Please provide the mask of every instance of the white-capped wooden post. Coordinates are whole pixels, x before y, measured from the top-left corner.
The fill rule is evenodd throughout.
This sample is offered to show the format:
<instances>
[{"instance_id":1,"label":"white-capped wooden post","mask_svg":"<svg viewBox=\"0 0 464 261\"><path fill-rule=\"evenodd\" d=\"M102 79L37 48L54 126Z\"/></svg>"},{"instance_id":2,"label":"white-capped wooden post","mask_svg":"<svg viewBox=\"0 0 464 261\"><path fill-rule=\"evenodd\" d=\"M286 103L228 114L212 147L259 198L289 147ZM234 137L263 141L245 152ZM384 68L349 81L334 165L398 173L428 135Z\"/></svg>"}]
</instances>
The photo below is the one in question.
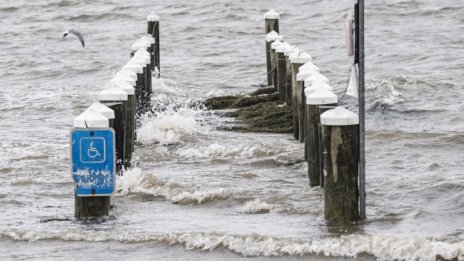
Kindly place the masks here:
<instances>
[{"instance_id":1,"label":"white-capped wooden post","mask_svg":"<svg viewBox=\"0 0 464 261\"><path fill-rule=\"evenodd\" d=\"M266 54L267 74L267 83L270 87L272 84L272 73L273 69L271 61L271 45L274 41L278 40L282 41L283 39L283 37L279 35L276 31L272 31L265 35L266 45Z\"/></svg>"},{"instance_id":2,"label":"white-capped wooden post","mask_svg":"<svg viewBox=\"0 0 464 261\"><path fill-rule=\"evenodd\" d=\"M277 86L277 61L276 48L282 44L283 43L281 40L277 40L271 43L271 54L270 52L271 59L271 65L272 69L271 73L272 85L276 91L278 91ZM283 39L283 37L280 38Z\"/></svg>"},{"instance_id":3,"label":"white-capped wooden post","mask_svg":"<svg viewBox=\"0 0 464 261\"><path fill-rule=\"evenodd\" d=\"M320 88L308 94L306 98L306 109L307 117L306 121L307 127L307 131L305 143L305 148L307 149L308 171L309 184L312 187L321 185L320 171L321 159L319 157L320 144L323 142L319 140L320 136L319 129L320 116L318 107L325 105L325 106L329 105L333 106L337 104L338 100L337 96L329 90L322 88Z\"/></svg>"},{"instance_id":4,"label":"white-capped wooden post","mask_svg":"<svg viewBox=\"0 0 464 261\"><path fill-rule=\"evenodd\" d=\"M151 106L150 103L150 97L149 84L148 80L147 73L149 70L148 65L147 67L147 62L146 58L139 56L137 56L133 55L135 56L131 58L130 62L134 62L140 64L138 65L143 66L143 83L142 88L140 94L140 101L141 101L140 105L140 109L141 115L142 115L149 111Z\"/></svg>"},{"instance_id":5,"label":"white-capped wooden post","mask_svg":"<svg viewBox=\"0 0 464 261\"><path fill-rule=\"evenodd\" d=\"M297 81L297 77L299 67L300 67L307 62L311 61L312 57L307 52L301 51L296 50L290 54L289 59L292 65L292 97L293 117L293 121L294 137L301 142L303 142L303 138L299 138L305 134L299 132L301 128L300 125L300 114L299 116L300 107L303 107L303 112L305 105L301 103L304 93L301 82Z\"/></svg>"},{"instance_id":6,"label":"white-capped wooden post","mask_svg":"<svg viewBox=\"0 0 464 261\"><path fill-rule=\"evenodd\" d=\"M297 82L298 85L301 90L301 97L298 101L299 107L298 115L299 121L299 139L300 143L305 141L306 129L306 97L304 91L304 79L305 79L312 75L312 74L318 72L316 71L308 68L308 66L304 67L307 69L301 69L304 65L299 68L296 78ZM303 105L303 110L301 109L301 105ZM306 63L305 64L305 65L309 63L312 63L310 62Z\"/></svg>"},{"instance_id":7,"label":"white-capped wooden post","mask_svg":"<svg viewBox=\"0 0 464 261\"><path fill-rule=\"evenodd\" d=\"M276 48L276 52L277 74L277 89L279 93L279 101L285 103L286 99L286 67L286 62L284 53L287 49L291 48L291 45L285 42L284 42Z\"/></svg>"},{"instance_id":8,"label":"white-capped wooden post","mask_svg":"<svg viewBox=\"0 0 464 261\"><path fill-rule=\"evenodd\" d=\"M137 75L137 79L135 91L136 105L136 122L138 127L138 119L143 115L142 110L142 92L144 91L145 83L145 78L143 72L143 67L138 63L134 61L130 61L122 68L135 72Z\"/></svg>"},{"instance_id":9,"label":"white-capped wooden post","mask_svg":"<svg viewBox=\"0 0 464 261\"><path fill-rule=\"evenodd\" d=\"M85 197L77 195L77 185L75 185L75 211L74 216L78 219L96 218L109 215L110 201L110 196L87 196ZM114 118L114 112L110 109L100 104L94 104L83 113L74 118L73 124L74 130L83 129L87 129L110 128L110 123ZM75 175L79 173L72 173Z\"/></svg>"},{"instance_id":10,"label":"white-capped wooden post","mask_svg":"<svg viewBox=\"0 0 464 261\"><path fill-rule=\"evenodd\" d=\"M324 183L324 215L326 220L331 223L344 224L348 224L360 220L359 207L358 173L359 151L359 118L357 114L339 106L334 109L329 110L321 114L321 123L323 127L324 147L324 174L325 178Z\"/></svg>"},{"instance_id":11,"label":"white-capped wooden post","mask_svg":"<svg viewBox=\"0 0 464 261\"><path fill-rule=\"evenodd\" d=\"M150 63L151 60L150 53L146 50L142 48L140 48L135 54L134 56L136 57L140 57L144 59L146 67L147 67L147 71L145 72L146 76L147 85L146 87L147 95L148 100L150 100L152 92L152 72L151 68L152 66Z\"/></svg>"},{"instance_id":12,"label":"white-capped wooden post","mask_svg":"<svg viewBox=\"0 0 464 261\"><path fill-rule=\"evenodd\" d=\"M270 41L268 41L267 37L271 32L275 32L277 35L279 32L279 14L275 11L271 9L272 10L270 10L264 14L265 22L266 47L266 54L267 76L267 84L271 86L272 80L271 76L270 78L271 66L270 45Z\"/></svg>"},{"instance_id":13,"label":"white-capped wooden post","mask_svg":"<svg viewBox=\"0 0 464 261\"><path fill-rule=\"evenodd\" d=\"M147 48L148 53L149 51L150 58L151 70L157 78L158 76L158 70L156 64L155 50L156 46L156 41L154 37L150 34L148 34L147 37L148 43L150 44L149 48ZM156 72L156 73L153 72L157 71Z\"/></svg>"},{"instance_id":14,"label":"white-capped wooden post","mask_svg":"<svg viewBox=\"0 0 464 261\"><path fill-rule=\"evenodd\" d=\"M116 168L118 175L122 175L122 171L125 164L125 158L126 160L125 151L125 139L126 135L125 133L127 126L126 108L128 99L128 94L124 90L115 87L111 87L103 90L99 94L99 101L110 108L114 111L115 118L113 124L113 128L115 132L116 154Z\"/></svg>"},{"instance_id":15,"label":"white-capped wooden post","mask_svg":"<svg viewBox=\"0 0 464 261\"><path fill-rule=\"evenodd\" d=\"M286 92L286 105L288 106L292 106L293 99L292 88L292 65L289 58L292 52L302 50L295 46L291 46L284 51L284 52L286 67L286 82L285 86Z\"/></svg>"},{"instance_id":16,"label":"white-capped wooden post","mask_svg":"<svg viewBox=\"0 0 464 261\"><path fill-rule=\"evenodd\" d=\"M155 62L153 66L153 70L157 71L159 77L160 75L160 70L161 72L160 65L160 29L159 24L160 20L160 16L154 13L151 13L151 14L147 16L147 33L151 35L154 39L155 40L154 53Z\"/></svg>"},{"instance_id":17,"label":"white-capped wooden post","mask_svg":"<svg viewBox=\"0 0 464 261\"><path fill-rule=\"evenodd\" d=\"M130 84L121 77L123 76L115 76L111 81L111 87L119 88L126 92L128 96L127 104L126 109L126 117L125 144L125 155L124 166L126 169L131 167L132 155L134 150L135 134L135 88Z\"/></svg>"}]
</instances>

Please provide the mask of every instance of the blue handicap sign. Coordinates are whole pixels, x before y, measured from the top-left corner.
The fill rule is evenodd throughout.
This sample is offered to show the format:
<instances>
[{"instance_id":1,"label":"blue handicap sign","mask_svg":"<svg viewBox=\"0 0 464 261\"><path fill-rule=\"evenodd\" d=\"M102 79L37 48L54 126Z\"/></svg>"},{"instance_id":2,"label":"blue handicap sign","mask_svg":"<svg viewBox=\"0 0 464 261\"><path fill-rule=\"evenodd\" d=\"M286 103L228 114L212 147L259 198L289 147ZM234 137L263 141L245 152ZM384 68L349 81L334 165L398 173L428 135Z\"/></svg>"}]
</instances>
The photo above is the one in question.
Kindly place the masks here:
<instances>
[{"instance_id":1,"label":"blue handicap sign","mask_svg":"<svg viewBox=\"0 0 464 261\"><path fill-rule=\"evenodd\" d=\"M73 177L75 184L75 192L77 196L107 196L113 194L115 183L115 135L113 129L76 129L71 132L71 148L72 170Z\"/></svg>"}]
</instances>

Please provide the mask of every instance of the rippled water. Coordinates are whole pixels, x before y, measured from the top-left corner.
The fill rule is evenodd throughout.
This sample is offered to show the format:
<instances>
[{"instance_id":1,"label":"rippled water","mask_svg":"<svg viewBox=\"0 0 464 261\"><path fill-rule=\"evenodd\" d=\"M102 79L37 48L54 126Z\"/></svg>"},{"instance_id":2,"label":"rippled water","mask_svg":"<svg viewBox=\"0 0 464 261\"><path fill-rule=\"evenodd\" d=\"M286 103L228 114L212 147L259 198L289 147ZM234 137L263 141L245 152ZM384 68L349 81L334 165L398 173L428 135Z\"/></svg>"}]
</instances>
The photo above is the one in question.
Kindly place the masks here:
<instances>
[{"instance_id":1,"label":"rippled water","mask_svg":"<svg viewBox=\"0 0 464 261\"><path fill-rule=\"evenodd\" d=\"M237 133L217 131L216 127L234 123L233 119L221 118L213 112L190 106L206 97L250 91L265 80L263 13L272 7L281 13L281 32L289 42L309 52L340 95L345 91L351 58L345 56L343 21L352 1L257 1L99 1L3 0L0 4L0 47L2 51L0 99L0 209L0 260L22 259L113 260L165 259L170 260L233 260L253 256L265 261L269 255L282 260L347 258L410 259L434 260L435 255L464 258L464 134L462 93L464 78L464 3L460 0L418 0L366 1L367 163L367 221L348 228L327 227L323 218L323 199L321 189L308 187L302 145L286 134ZM128 59L130 45L146 31L145 17L152 10L161 15L162 79L154 82L156 107L164 109L151 118L147 118L139 132L135 161L137 167L118 180L118 191L113 198L112 218L98 224L83 224L73 220L74 205L69 153L69 133L73 119L96 99L96 95ZM82 31L86 40L86 49L74 38L62 39L62 32L71 28ZM356 104L354 99L346 98L342 102L353 109Z\"/></svg>"}]
</instances>

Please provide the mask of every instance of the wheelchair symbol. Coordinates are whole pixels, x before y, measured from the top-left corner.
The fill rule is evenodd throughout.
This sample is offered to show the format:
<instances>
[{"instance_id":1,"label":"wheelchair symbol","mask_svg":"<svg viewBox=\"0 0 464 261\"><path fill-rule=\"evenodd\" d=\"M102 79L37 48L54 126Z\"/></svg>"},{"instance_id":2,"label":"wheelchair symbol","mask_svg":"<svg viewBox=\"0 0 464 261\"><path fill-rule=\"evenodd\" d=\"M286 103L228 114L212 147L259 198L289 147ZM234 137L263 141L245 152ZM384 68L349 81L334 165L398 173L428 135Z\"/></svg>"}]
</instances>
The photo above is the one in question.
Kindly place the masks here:
<instances>
[{"instance_id":1,"label":"wheelchair symbol","mask_svg":"<svg viewBox=\"0 0 464 261\"><path fill-rule=\"evenodd\" d=\"M96 148L93 147L93 142L90 142L90 145L88 151L87 149L87 154L89 158L93 159L102 155L100 153Z\"/></svg>"}]
</instances>

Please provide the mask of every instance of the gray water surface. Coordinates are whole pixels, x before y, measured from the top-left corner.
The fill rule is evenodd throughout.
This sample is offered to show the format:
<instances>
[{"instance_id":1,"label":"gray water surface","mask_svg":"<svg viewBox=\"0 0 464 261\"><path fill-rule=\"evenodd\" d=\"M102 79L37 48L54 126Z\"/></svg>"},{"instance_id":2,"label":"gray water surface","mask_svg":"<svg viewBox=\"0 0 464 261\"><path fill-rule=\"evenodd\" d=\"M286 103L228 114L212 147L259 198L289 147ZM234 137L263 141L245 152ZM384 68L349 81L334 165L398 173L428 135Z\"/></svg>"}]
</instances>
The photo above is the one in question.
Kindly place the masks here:
<instances>
[{"instance_id":1,"label":"gray water surface","mask_svg":"<svg viewBox=\"0 0 464 261\"><path fill-rule=\"evenodd\" d=\"M394 259L434 260L436 255L464 258L464 128L462 99L464 76L464 3L460 0L418 0L366 1L367 165L367 220L351 227L328 227L323 218L323 194L321 189L308 186L302 146L288 134L235 133L215 130L219 126L238 123L201 108L190 107L197 101L207 97L248 92L266 80L263 14L273 7L281 14L280 28L285 40L309 52L340 96L344 93L352 58L345 56L344 18L353 1L244 1L139 1L3 0L0 4L0 47L2 51L0 99L0 210L0 260L236 260L254 256L256 260L266 260L270 257L283 260ZM118 192L113 197L112 218L99 223L81 223L74 220L73 184L70 171L69 138L73 118L85 110L96 99L96 95L128 59L131 44L146 32L146 16L152 11L160 14L162 79L154 81L153 103L160 112L145 121L140 130L133 169L117 181ZM62 32L71 28L80 30L85 37L86 49L73 37L62 38ZM356 109L356 99L344 98L343 105Z\"/></svg>"}]
</instances>

